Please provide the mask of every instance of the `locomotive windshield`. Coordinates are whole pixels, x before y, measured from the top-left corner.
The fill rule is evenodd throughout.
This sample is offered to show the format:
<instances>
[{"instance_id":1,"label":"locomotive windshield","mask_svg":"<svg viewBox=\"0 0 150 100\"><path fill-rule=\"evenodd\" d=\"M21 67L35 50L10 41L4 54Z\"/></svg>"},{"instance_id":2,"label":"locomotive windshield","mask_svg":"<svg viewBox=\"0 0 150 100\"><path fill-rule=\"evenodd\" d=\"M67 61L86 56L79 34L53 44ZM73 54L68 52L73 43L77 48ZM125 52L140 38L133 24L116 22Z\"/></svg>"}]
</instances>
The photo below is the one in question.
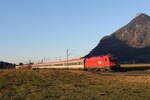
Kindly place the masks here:
<instances>
[{"instance_id":1,"label":"locomotive windshield","mask_svg":"<svg viewBox=\"0 0 150 100\"><path fill-rule=\"evenodd\" d=\"M113 62L117 62L117 57L110 57L110 61Z\"/></svg>"}]
</instances>

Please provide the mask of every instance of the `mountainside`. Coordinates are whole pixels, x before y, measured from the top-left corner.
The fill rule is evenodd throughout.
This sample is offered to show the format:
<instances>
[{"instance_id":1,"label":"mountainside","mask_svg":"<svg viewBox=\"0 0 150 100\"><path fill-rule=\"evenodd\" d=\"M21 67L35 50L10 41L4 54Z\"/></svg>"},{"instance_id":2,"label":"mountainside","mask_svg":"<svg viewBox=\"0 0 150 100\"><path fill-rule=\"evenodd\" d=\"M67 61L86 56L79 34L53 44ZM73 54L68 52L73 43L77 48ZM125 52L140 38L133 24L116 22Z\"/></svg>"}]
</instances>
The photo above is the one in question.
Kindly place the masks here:
<instances>
[{"instance_id":1,"label":"mountainside","mask_svg":"<svg viewBox=\"0 0 150 100\"><path fill-rule=\"evenodd\" d=\"M107 54L109 53L114 55L117 56L120 63L150 63L150 16L149 16L145 14L140 14L137 16L126 25L117 31L108 36L106 36L101 39L99 44L87 55L85 57L97 56L100 55Z\"/></svg>"}]
</instances>

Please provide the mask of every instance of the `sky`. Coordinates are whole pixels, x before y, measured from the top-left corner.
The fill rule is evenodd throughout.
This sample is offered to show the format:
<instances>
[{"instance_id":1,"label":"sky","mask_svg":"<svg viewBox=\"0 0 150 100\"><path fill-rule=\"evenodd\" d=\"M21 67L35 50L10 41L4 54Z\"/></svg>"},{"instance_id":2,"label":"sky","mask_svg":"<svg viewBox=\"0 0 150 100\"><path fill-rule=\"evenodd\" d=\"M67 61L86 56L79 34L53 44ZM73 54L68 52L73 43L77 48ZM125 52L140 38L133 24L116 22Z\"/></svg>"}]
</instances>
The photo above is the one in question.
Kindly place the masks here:
<instances>
[{"instance_id":1,"label":"sky","mask_svg":"<svg viewBox=\"0 0 150 100\"><path fill-rule=\"evenodd\" d=\"M4 61L14 63L18 63L20 62L27 63L30 61L37 63L44 59L44 62L54 61L61 60L66 60L66 50L69 49L69 59L73 59L82 57L89 53L99 42L105 35L109 35L117 30L126 24L131 20L139 13L145 13L150 15L150 0L0 0L0 61Z\"/></svg>"}]
</instances>

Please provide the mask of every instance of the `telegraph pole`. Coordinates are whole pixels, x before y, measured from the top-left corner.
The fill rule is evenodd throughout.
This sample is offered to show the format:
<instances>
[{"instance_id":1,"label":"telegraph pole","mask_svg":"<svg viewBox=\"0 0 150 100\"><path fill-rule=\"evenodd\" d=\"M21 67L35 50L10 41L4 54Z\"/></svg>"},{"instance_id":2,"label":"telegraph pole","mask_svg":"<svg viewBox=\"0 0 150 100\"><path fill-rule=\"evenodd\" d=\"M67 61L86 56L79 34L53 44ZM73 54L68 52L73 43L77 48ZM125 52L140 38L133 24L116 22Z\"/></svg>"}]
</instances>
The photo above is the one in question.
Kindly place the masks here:
<instances>
[{"instance_id":1,"label":"telegraph pole","mask_svg":"<svg viewBox=\"0 0 150 100\"><path fill-rule=\"evenodd\" d=\"M44 62L42 58L41 61L42 64Z\"/></svg>"},{"instance_id":2,"label":"telegraph pole","mask_svg":"<svg viewBox=\"0 0 150 100\"><path fill-rule=\"evenodd\" d=\"M69 54L69 50L67 48L66 52L66 56L67 62L67 67L69 70L68 66L68 62Z\"/></svg>"}]
</instances>

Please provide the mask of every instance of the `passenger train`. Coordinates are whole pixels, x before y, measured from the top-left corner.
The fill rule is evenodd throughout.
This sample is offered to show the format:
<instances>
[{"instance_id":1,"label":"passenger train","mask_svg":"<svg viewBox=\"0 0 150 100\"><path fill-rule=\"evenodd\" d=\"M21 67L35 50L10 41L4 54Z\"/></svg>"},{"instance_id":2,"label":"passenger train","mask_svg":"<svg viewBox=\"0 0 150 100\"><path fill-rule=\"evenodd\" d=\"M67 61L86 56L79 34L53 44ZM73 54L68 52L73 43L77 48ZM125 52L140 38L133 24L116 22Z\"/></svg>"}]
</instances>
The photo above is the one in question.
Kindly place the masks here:
<instances>
[{"instance_id":1,"label":"passenger train","mask_svg":"<svg viewBox=\"0 0 150 100\"><path fill-rule=\"evenodd\" d=\"M109 54L107 55L94 57L86 58L77 59L62 61L51 62L38 64L33 64L29 67L32 69L75 69L90 70L102 70L104 71L109 70L107 71L115 70L119 68L119 63L118 65L117 58L114 56Z\"/></svg>"}]
</instances>

